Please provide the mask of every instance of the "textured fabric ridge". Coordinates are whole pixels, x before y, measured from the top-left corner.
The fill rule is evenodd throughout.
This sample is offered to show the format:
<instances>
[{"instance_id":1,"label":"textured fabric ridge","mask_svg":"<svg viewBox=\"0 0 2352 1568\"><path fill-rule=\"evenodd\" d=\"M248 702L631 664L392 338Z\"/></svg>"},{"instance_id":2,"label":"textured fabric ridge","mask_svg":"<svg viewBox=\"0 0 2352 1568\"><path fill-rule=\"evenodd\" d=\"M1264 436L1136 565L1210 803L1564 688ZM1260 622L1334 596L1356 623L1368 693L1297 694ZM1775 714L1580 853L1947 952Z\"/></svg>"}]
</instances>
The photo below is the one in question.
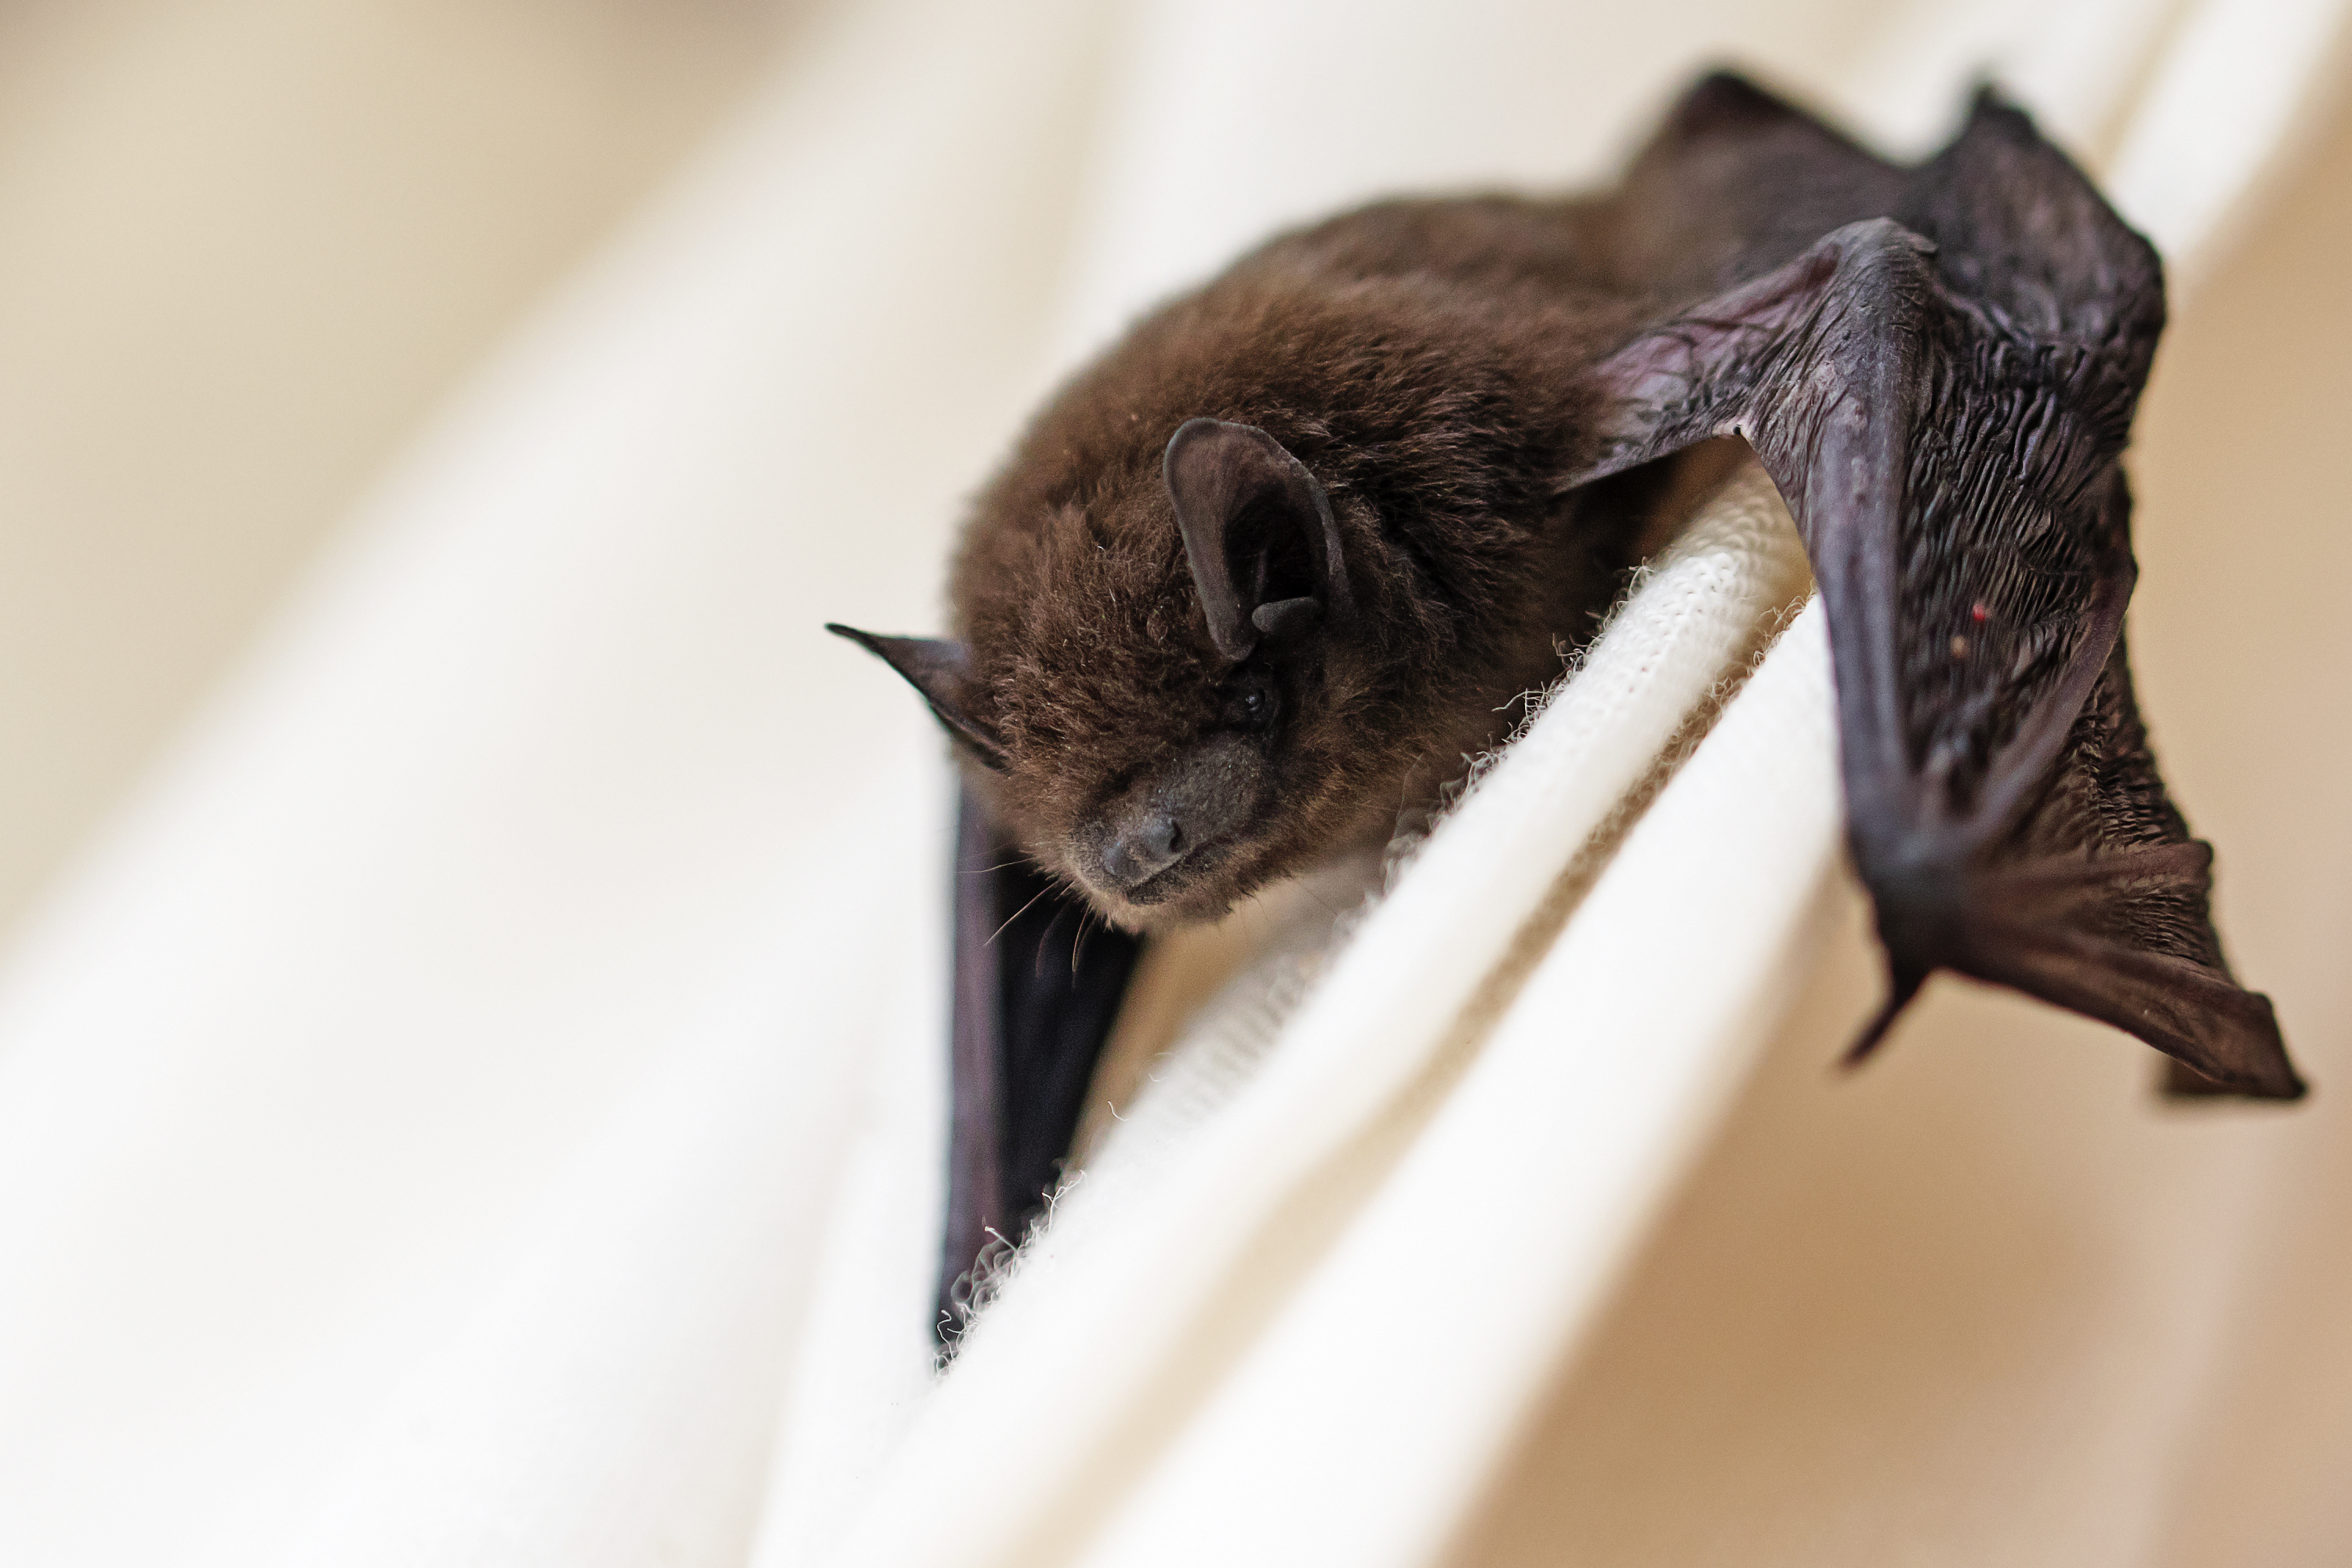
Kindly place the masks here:
<instances>
[{"instance_id":1,"label":"textured fabric ridge","mask_svg":"<svg viewBox=\"0 0 2352 1568\"><path fill-rule=\"evenodd\" d=\"M1149 1459L1262 1300L1236 1303L1218 1296L1227 1270L1270 1230L1328 1224L1318 1204L1348 1203L1321 1169L1370 1132L1433 1060L1451 1024L1566 865L1721 680L1748 662L1760 631L1806 583L1801 551L1769 484L1753 468L1714 500L1633 593L1579 668L1422 848L1286 1024L1272 1052L1234 1051L1264 1068L1153 1173L1077 1188L1011 1274L869 1502L841 1563L943 1565L1047 1562L1075 1547L1127 1478ZM964 1457L971 1443L1023 1442L1030 1457L1020 1476L978 1488ZM1120 1193L1118 1225L1086 1223L1085 1208ZM1066 1223L1087 1236L1086 1248L1055 1247L1052 1237ZM1181 1054L1224 1052L1229 1043L1188 1037ZM1270 1022L1266 1009L1224 1010L1211 1014Z\"/></svg>"},{"instance_id":2,"label":"textured fabric ridge","mask_svg":"<svg viewBox=\"0 0 2352 1568\"><path fill-rule=\"evenodd\" d=\"M1312 1278L1291 1298L1084 1561L1089 1564L1282 1563L1327 1559L1375 1567L1428 1562L1540 1387L1528 1369L1558 1363L1620 1269L1624 1252L1774 1026L1814 939L1811 911L1834 858L1840 825L1824 623L1816 605L1797 622L1633 832L1477 1055ZM1648 982L1654 953L1685 948L1731 955L1664 992ZM1397 1406L1416 1412L1410 1425L1380 1418ZM1777 933L1765 943L1735 940L1755 930Z\"/></svg>"}]
</instances>

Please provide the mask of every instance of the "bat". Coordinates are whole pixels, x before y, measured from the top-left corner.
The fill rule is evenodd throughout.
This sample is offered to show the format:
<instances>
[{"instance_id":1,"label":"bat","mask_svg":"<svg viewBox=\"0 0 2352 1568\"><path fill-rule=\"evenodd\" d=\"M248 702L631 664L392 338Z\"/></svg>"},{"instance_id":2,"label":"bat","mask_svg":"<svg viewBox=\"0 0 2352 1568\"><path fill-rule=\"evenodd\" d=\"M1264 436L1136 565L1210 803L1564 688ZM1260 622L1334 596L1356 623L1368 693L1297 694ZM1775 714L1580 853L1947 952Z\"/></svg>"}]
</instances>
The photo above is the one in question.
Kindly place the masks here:
<instances>
[{"instance_id":1,"label":"bat","mask_svg":"<svg viewBox=\"0 0 2352 1568\"><path fill-rule=\"evenodd\" d=\"M950 1216L941 1263L941 1334L963 1321L975 1258L1039 1212L1142 939L1390 834L1401 804L1427 799L1496 733L1498 706L1558 675L1559 644L1586 638L1639 556L1676 479L1744 440L1790 504L1829 618L1850 856L1874 903L1889 994L1848 1058L1873 1051L1931 973L1948 969L2113 1024L2169 1056L2172 1089L2291 1100L2303 1093L2267 998L2236 984L2209 915L2210 847L2193 838L2158 776L2134 700L2122 624L2136 574L2121 455L2165 313L2158 258L2021 112L1985 90L1953 142L1919 165L1893 164L1734 75L1715 74L1689 89L1612 191L1568 198L1499 194L1383 202L1270 239L1211 282L1150 313L1049 401L979 498L952 574L954 640L885 637L836 626L896 668L939 715L962 760Z\"/></svg>"}]
</instances>

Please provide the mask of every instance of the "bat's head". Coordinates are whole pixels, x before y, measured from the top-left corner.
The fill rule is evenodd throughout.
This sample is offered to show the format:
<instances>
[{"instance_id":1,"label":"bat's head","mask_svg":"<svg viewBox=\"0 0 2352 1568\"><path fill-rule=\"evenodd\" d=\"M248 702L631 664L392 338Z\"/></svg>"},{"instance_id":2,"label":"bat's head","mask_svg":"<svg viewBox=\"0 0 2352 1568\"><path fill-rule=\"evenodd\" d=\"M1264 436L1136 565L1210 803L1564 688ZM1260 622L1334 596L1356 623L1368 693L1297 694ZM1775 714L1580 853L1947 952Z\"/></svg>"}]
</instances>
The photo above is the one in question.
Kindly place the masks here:
<instances>
[{"instance_id":1,"label":"bat's head","mask_svg":"<svg viewBox=\"0 0 2352 1568\"><path fill-rule=\"evenodd\" d=\"M1251 425L1194 417L1173 432L1146 494L1054 510L1041 528L978 535L980 549L994 548L986 588L967 595L965 640L889 638L835 627L886 659L919 691L950 733L985 799L1044 865L1071 879L1108 917L1137 929L1215 916L1256 886L1386 831L1400 801L1365 810L1365 775L1384 771L1360 721L1378 663L1366 655L1341 527L1325 486L1274 437Z\"/></svg>"},{"instance_id":2,"label":"bat's head","mask_svg":"<svg viewBox=\"0 0 2352 1568\"><path fill-rule=\"evenodd\" d=\"M1389 837L1402 810L1425 803L1511 720L1496 707L1559 672L1552 632L1582 633L1581 584L1610 580L1561 556L1537 461L1541 434L1508 423L1502 369L1470 356L1460 322L1265 291L1213 294L1158 318L1051 403L980 500L954 572L955 641L856 637L915 685L954 737L970 777L992 811L1041 864L1073 883L1109 920L1139 929L1215 917L1257 887Z\"/></svg>"}]
</instances>

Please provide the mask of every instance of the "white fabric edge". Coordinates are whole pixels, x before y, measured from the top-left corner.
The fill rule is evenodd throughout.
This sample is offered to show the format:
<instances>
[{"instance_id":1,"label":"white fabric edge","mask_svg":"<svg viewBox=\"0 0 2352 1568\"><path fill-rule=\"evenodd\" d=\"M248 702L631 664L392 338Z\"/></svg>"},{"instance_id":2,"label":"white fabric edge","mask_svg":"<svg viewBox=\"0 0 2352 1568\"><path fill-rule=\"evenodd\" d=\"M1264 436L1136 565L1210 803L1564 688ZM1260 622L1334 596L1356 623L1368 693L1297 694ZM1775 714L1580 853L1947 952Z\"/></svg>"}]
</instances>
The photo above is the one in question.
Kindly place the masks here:
<instances>
[{"instance_id":1,"label":"white fabric edge","mask_svg":"<svg viewBox=\"0 0 2352 1568\"><path fill-rule=\"evenodd\" d=\"M1717 1121L1810 964L1821 891L1836 863L1842 830L1824 613L1814 601L1637 826L1444 1104L1333 1252L1261 1337L1083 1562L1090 1568L1328 1562L1374 1568L1428 1561L1545 1386L1542 1377L1593 1320L1652 1215ZM1654 984L1667 954L1679 954L1669 986Z\"/></svg>"},{"instance_id":2,"label":"white fabric edge","mask_svg":"<svg viewBox=\"0 0 2352 1568\"><path fill-rule=\"evenodd\" d=\"M1431 1063L1453 1021L1570 860L1648 769L1691 710L1751 648L1760 619L1803 591L1802 559L1769 482L1752 468L1663 561L1532 724L1422 851L1297 1016L1261 1080L1115 1228L1092 1229L1083 1253L1033 1248L890 1468L838 1562L863 1564L1036 1563L1042 1535L1060 1538L1109 1501L1101 1470L1139 1465L1168 1418L1151 1390L1179 1370L1202 1335L1231 1334L1236 1303L1219 1295L1228 1271L1349 1141L1360 1136ZM976 1446L1018 1447L1024 1462L1012 1473L970 1462Z\"/></svg>"},{"instance_id":3,"label":"white fabric edge","mask_svg":"<svg viewBox=\"0 0 2352 1568\"><path fill-rule=\"evenodd\" d=\"M854 1509L933 1389L934 1344L925 1310L934 1286L945 1219L950 1089L943 1039L950 1022L950 915L944 868L937 869L913 901L894 912L902 929L894 969L898 974L859 1090L845 1110L853 1129L836 1199L817 1248L810 1299L790 1373L760 1530L750 1558L755 1568L783 1568L817 1560L836 1545L855 1517ZM954 842L954 788L940 775L929 816L935 831L917 835L923 844Z\"/></svg>"},{"instance_id":4,"label":"white fabric edge","mask_svg":"<svg viewBox=\"0 0 2352 1568\"><path fill-rule=\"evenodd\" d=\"M2151 238L2166 258L2174 305L2194 289L2248 216L2263 186L2290 158L2325 94L2319 89L2347 47L2347 7L2342 0L2200 0L2183 20L2160 58L2105 169L2105 189L2119 212Z\"/></svg>"}]
</instances>

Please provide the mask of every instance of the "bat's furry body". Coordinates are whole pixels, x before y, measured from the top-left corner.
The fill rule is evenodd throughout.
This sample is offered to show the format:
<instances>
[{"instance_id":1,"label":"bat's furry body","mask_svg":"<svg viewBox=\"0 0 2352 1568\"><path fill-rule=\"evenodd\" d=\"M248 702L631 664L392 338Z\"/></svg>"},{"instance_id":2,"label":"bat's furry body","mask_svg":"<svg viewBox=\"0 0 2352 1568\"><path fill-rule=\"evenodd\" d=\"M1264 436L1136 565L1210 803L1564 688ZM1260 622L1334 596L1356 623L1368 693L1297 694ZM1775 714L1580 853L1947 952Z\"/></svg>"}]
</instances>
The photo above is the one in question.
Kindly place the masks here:
<instances>
[{"instance_id":1,"label":"bat's furry body","mask_svg":"<svg viewBox=\"0 0 2352 1568\"><path fill-rule=\"evenodd\" d=\"M2208 858L2166 796L2137 721L2119 630L2133 573L2119 456L2164 313L2157 258L2021 115L1988 99L1946 153L1915 169L1888 164L1733 77L1716 76L1689 93L1613 192L1566 200L1498 195L1380 204L1275 239L1144 321L1052 399L981 499L952 579L958 643L871 638L961 737L972 786L971 856L1017 847L1125 929L1213 916L1252 888L1377 837L1494 737L1506 700L1556 675L1559 646L1588 636L1637 554L1673 463L1733 434L1752 444L1799 519L1832 619L1853 856L1876 900L1894 988L1872 1042L1935 967L2004 983L2127 1027L2176 1058L2181 1085L2290 1099L2300 1091L2264 1000L2235 986L2205 910ZM1049 1178L1076 1109L1013 1093L1024 1026L1009 974L1066 962L1091 1002L1054 1014L1058 1082L1082 1085L1134 948L1105 942L1109 985L1085 978L1067 928L1013 950L990 951L967 919L960 966L958 1204L946 1260L952 1277L987 1228L1011 1231Z\"/></svg>"},{"instance_id":2,"label":"bat's furry body","mask_svg":"<svg viewBox=\"0 0 2352 1568\"><path fill-rule=\"evenodd\" d=\"M1558 234L1583 219L1577 205L1503 200L1376 207L1271 243L1201 292L1160 312L1052 401L982 501L952 581L957 620L972 656L971 717L1001 738L1011 762L993 803L1021 838L1130 922L1217 914L1242 892L1366 836L1384 837L1403 795L1433 787L1492 737L1496 705L1558 673L1554 638L1585 637L1632 560L1623 510L1559 489L1582 428L1569 372L1607 341L1607 326L1574 306L1579 285ZM1060 850L1098 805L1213 726L1234 666L1211 641L1161 479L1162 454L1172 430L1199 416L1264 428L1321 479L1340 532L1357 614L1320 639L1319 658L1284 668L1280 698L1294 724L1264 793L1265 825L1238 856L1169 905L1135 903Z\"/></svg>"}]
</instances>

